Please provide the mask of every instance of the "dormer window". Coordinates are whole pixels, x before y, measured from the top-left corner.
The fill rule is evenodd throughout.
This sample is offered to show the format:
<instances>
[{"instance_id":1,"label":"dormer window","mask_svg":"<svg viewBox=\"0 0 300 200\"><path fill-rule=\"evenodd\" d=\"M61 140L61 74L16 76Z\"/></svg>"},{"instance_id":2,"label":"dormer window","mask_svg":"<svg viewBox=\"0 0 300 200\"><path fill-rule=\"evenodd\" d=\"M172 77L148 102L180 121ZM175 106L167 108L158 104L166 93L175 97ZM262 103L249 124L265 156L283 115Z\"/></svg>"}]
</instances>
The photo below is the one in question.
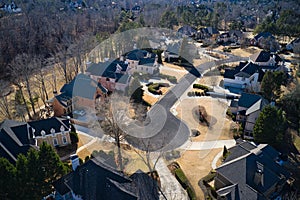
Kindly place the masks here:
<instances>
[{"instance_id":1,"label":"dormer window","mask_svg":"<svg viewBox=\"0 0 300 200\"><path fill-rule=\"evenodd\" d=\"M42 137L44 138L46 134L46 133L43 129L41 132Z\"/></svg>"},{"instance_id":2,"label":"dormer window","mask_svg":"<svg viewBox=\"0 0 300 200\"><path fill-rule=\"evenodd\" d=\"M51 128L50 132L54 137L55 135L55 129L53 128Z\"/></svg>"},{"instance_id":3,"label":"dormer window","mask_svg":"<svg viewBox=\"0 0 300 200\"><path fill-rule=\"evenodd\" d=\"M64 133L65 129L63 125L61 125L60 130L63 134Z\"/></svg>"}]
</instances>

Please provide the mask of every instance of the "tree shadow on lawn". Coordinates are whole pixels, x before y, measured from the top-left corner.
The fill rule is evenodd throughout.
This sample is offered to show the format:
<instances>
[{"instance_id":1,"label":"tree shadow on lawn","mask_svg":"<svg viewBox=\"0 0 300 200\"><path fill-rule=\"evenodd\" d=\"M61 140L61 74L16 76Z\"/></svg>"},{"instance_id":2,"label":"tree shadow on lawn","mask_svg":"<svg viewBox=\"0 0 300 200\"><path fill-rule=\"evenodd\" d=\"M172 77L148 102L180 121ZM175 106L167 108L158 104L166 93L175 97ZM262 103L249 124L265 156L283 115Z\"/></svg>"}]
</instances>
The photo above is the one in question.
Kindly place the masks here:
<instances>
[{"instance_id":1,"label":"tree shadow on lawn","mask_svg":"<svg viewBox=\"0 0 300 200\"><path fill-rule=\"evenodd\" d=\"M217 119L214 117L207 114L205 107L201 106L195 106L197 107L193 108L192 112L193 114L193 118L198 122L199 122L200 125L203 125L209 127L215 125L217 123Z\"/></svg>"}]
</instances>

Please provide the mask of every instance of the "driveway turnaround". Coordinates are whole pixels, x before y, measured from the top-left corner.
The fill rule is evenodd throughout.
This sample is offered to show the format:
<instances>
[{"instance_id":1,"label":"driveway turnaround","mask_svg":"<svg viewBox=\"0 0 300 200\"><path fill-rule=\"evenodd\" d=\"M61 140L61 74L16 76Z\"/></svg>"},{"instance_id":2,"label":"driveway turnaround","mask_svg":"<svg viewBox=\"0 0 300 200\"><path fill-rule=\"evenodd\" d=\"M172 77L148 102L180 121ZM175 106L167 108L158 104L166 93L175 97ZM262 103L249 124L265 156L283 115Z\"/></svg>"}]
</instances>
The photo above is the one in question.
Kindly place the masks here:
<instances>
[{"instance_id":1,"label":"driveway turnaround","mask_svg":"<svg viewBox=\"0 0 300 200\"><path fill-rule=\"evenodd\" d=\"M150 110L147 114L147 118L142 125L135 122L129 124L125 131L131 134L126 136L128 143L139 149L146 151L167 151L175 149L183 145L189 138L190 134L190 130L188 126L182 121L173 115L170 110L171 108L197 78L200 78L207 72L222 64L240 61L245 60L245 58L234 56L228 55L228 58L223 60L207 62L202 64L197 67L192 67L188 69L189 73L179 80L178 84L171 88Z\"/></svg>"}]
</instances>

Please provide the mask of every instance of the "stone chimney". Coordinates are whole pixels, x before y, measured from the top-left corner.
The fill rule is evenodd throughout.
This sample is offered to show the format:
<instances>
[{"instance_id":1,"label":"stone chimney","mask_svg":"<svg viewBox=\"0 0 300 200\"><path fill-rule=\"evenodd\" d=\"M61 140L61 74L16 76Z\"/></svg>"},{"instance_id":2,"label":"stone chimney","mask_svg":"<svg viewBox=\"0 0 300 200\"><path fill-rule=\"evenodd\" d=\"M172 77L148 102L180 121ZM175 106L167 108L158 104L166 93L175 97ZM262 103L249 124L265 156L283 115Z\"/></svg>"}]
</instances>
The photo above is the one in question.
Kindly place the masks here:
<instances>
[{"instance_id":1,"label":"stone chimney","mask_svg":"<svg viewBox=\"0 0 300 200\"><path fill-rule=\"evenodd\" d=\"M79 161L79 156L78 158L77 154L74 154L70 156L70 160L72 164L72 168L74 172L80 164Z\"/></svg>"}]
</instances>

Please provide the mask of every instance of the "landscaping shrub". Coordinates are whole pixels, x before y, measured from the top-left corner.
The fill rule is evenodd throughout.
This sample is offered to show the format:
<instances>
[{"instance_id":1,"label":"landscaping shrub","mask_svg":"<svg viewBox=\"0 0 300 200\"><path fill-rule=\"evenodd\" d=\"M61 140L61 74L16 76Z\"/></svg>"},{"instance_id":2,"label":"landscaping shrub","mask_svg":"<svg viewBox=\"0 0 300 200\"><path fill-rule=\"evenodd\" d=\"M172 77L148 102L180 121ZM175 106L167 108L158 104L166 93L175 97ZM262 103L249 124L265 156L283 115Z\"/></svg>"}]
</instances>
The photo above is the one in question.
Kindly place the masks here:
<instances>
[{"instance_id":1,"label":"landscaping shrub","mask_svg":"<svg viewBox=\"0 0 300 200\"><path fill-rule=\"evenodd\" d=\"M205 92L209 91L209 87L205 86L206 85L197 84L193 84L193 88L205 90L203 91Z\"/></svg>"},{"instance_id":2,"label":"landscaping shrub","mask_svg":"<svg viewBox=\"0 0 300 200\"><path fill-rule=\"evenodd\" d=\"M214 171L210 171L210 173L203 178L203 183L205 184L206 182L206 184L211 181L213 180L216 175L216 172Z\"/></svg>"},{"instance_id":3,"label":"landscaping shrub","mask_svg":"<svg viewBox=\"0 0 300 200\"><path fill-rule=\"evenodd\" d=\"M161 83L154 83L148 86L148 91L156 95L160 95L162 94L161 90L160 89L159 91L160 87L165 87L169 84Z\"/></svg>"},{"instance_id":4,"label":"landscaping shrub","mask_svg":"<svg viewBox=\"0 0 300 200\"><path fill-rule=\"evenodd\" d=\"M191 200L196 200L196 195L193 189L190 185L187 178L186 177L184 173L181 168L177 168L175 171L175 176L176 178L182 186L187 191L188 195Z\"/></svg>"},{"instance_id":5,"label":"landscaping shrub","mask_svg":"<svg viewBox=\"0 0 300 200\"><path fill-rule=\"evenodd\" d=\"M196 200L196 195L192 188L188 187L187 190L188 195L191 200Z\"/></svg>"},{"instance_id":6,"label":"landscaping shrub","mask_svg":"<svg viewBox=\"0 0 300 200\"><path fill-rule=\"evenodd\" d=\"M175 84L177 83L177 78L174 76L166 75L164 74L160 74L160 77L166 79L172 83Z\"/></svg>"},{"instance_id":7,"label":"landscaping shrub","mask_svg":"<svg viewBox=\"0 0 300 200\"><path fill-rule=\"evenodd\" d=\"M184 189L186 189L188 186L188 181L186 177L181 168L179 168L175 170L175 176Z\"/></svg>"},{"instance_id":8,"label":"landscaping shrub","mask_svg":"<svg viewBox=\"0 0 300 200\"><path fill-rule=\"evenodd\" d=\"M75 144L78 143L79 140L78 135L76 132L72 131L70 131L70 134L71 144Z\"/></svg>"}]
</instances>

